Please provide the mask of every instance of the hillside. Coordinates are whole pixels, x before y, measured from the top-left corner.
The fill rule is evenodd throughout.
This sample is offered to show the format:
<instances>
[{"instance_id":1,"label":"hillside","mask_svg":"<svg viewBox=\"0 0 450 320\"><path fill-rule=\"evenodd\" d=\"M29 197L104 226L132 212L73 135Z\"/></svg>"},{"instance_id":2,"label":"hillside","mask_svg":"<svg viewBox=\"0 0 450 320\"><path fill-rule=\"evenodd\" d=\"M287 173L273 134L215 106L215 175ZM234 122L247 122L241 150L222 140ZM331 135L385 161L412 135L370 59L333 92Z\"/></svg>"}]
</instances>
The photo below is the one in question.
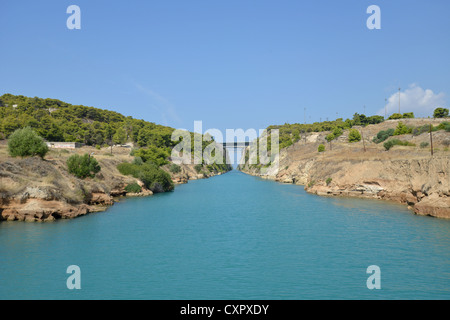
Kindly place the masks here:
<instances>
[{"instance_id":1,"label":"hillside","mask_svg":"<svg viewBox=\"0 0 450 320\"><path fill-rule=\"evenodd\" d=\"M8 156L6 143L2 142L0 146L0 220L17 221L51 221L57 219L73 218L93 212L105 210L122 196L145 196L152 195L154 191L148 190L140 180L120 173L116 166L122 163L130 163L135 159L130 154L130 149L125 147L114 147L112 156L108 147L101 150L91 147L84 147L72 150L51 150L44 160L38 157L20 158L13 158ZM80 179L68 173L66 161L72 154L94 153L101 167L101 171L93 178ZM164 171L168 173L175 184L186 183L190 180L202 179L222 174L224 172L211 170L206 166L202 166L201 172L197 172L194 165L180 165L180 171L176 173L171 172L169 163L160 167ZM143 190L138 193L126 192L126 186L133 183L138 183Z\"/></svg>"},{"instance_id":2,"label":"hillside","mask_svg":"<svg viewBox=\"0 0 450 320\"><path fill-rule=\"evenodd\" d=\"M173 164L170 156L172 148L177 142L171 140L173 128L127 117L116 112L90 107L76 106L54 99L31 98L6 94L0 97L0 220L39 221L47 221L62 218L72 218L92 212L103 210L114 203L116 196L142 196L173 190L174 184L185 183L189 180L211 177L231 170L230 166L225 164L177 165ZM36 157L13 158L8 151L8 139L14 131L28 126L46 140L52 142L80 142L84 147L73 149L50 149L43 159ZM93 156L98 162L101 169L93 178L80 179L69 173L67 160L76 154ZM204 140L202 135L191 133L191 144L196 139ZM203 150L210 142L205 141L201 144Z\"/></svg>"},{"instance_id":3,"label":"hillside","mask_svg":"<svg viewBox=\"0 0 450 320\"><path fill-rule=\"evenodd\" d=\"M304 185L306 191L320 195L366 197L391 200L409 205L416 214L428 215L450 219L450 132L443 130L432 131L434 151L433 157L430 151L430 133L414 131L414 133L391 136L383 142L377 143L373 141L379 132L397 128L400 121L407 126L415 128L432 124L436 129L443 126L445 119L402 119L400 120L389 120L378 124L352 127L362 133L364 141L348 143L349 129L345 129L338 138L328 143L326 137L331 131L305 133L299 140L288 147L282 149L276 163L266 168L260 165L252 165L247 163L239 168L244 172L281 182ZM410 142L411 146L394 145L388 152L384 146L384 142L395 139ZM318 152L318 147L322 143L326 148L324 152Z\"/></svg>"}]
</instances>

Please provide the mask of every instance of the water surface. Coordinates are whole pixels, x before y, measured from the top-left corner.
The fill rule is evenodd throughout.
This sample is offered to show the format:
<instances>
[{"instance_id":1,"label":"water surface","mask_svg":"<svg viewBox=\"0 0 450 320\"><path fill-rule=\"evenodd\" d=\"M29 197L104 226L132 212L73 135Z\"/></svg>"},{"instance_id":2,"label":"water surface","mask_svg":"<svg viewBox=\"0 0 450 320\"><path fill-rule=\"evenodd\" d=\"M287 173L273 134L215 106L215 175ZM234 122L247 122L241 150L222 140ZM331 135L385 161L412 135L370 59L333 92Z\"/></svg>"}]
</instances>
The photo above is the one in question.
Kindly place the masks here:
<instances>
[{"instance_id":1,"label":"water surface","mask_svg":"<svg viewBox=\"0 0 450 320\"><path fill-rule=\"evenodd\" d=\"M125 199L106 211L71 220L64 220L48 223L0 222L0 299L450 299L450 221L413 215L404 206L375 200L320 197L308 194L299 186L282 184L263 180L234 171L224 175L204 180L193 181L176 187L176 191L145 198ZM69 290L66 286L68 265L78 265L81 269L81 290ZM378 265L381 269L381 290L368 290L366 268L371 265Z\"/></svg>"}]
</instances>

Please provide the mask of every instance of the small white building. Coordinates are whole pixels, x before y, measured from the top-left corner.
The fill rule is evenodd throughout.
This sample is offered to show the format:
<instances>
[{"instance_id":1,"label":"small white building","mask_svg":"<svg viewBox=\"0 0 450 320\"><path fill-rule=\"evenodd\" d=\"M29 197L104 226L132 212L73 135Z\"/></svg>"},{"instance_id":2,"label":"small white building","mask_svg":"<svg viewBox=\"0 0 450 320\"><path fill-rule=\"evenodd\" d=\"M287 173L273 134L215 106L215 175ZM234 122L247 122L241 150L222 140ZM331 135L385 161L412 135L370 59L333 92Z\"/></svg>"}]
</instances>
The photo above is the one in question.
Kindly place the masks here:
<instances>
[{"instance_id":1,"label":"small white building","mask_svg":"<svg viewBox=\"0 0 450 320\"><path fill-rule=\"evenodd\" d=\"M82 146L81 143L77 142L46 142L46 143L49 148L66 149L72 149L79 148Z\"/></svg>"}]
</instances>

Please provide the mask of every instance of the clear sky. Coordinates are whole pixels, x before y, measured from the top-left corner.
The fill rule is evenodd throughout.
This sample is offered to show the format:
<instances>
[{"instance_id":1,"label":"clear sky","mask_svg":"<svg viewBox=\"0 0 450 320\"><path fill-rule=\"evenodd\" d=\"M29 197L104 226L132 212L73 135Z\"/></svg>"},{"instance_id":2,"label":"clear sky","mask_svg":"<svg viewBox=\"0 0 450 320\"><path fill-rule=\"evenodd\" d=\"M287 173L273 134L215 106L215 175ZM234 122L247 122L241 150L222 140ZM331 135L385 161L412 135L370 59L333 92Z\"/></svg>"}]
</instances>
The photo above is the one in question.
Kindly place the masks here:
<instances>
[{"instance_id":1,"label":"clear sky","mask_svg":"<svg viewBox=\"0 0 450 320\"><path fill-rule=\"evenodd\" d=\"M450 107L450 0L396 0L291 1L283 0L241 0L125 1L75 0L40 1L0 0L0 94L8 93L59 99L71 103L114 110L128 116L174 127L193 130L194 120L203 120L203 129L265 128L272 124L303 122L306 107L306 123L339 117L350 118L355 113L378 114L384 115L385 98L388 98L388 114L398 110L398 88L401 86L402 112L414 111L418 117L431 115L434 106ZM66 25L68 5L77 4L81 10L81 30L69 30ZM366 11L371 4L381 8L381 30L369 30L365 24L370 15Z\"/></svg>"}]
</instances>

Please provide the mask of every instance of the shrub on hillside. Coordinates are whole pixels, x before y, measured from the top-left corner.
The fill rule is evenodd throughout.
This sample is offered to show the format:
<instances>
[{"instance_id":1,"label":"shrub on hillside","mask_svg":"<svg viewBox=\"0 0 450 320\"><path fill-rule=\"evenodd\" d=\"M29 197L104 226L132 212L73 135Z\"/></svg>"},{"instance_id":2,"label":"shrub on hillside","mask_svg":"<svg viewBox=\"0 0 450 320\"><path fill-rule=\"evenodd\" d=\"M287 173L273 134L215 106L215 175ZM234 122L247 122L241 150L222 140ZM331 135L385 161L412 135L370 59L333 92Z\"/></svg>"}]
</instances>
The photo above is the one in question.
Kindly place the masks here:
<instances>
[{"instance_id":1,"label":"shrub on hillside","mask_svg":"<svg viewBox=\"0 0 450 320\"><path fill-rule=\"evenodd\" d=\"M373 142L375 143L379 143L384 141L388 139L389 137L393 135L395 130L393 129L390 129L386 130L382 130L378 132L377 136L373 138Z\"/></svg>"},{"instance_id":2,"label":"shrub on hillside","mask_svg":"<svg viewBox=\"0 0 450 320\"><path fill-rule=\"evenodd\" d=\"M350 129L349 133L348 140L350 143L355 142L357 142L361 140L361 135L358 130L354 129Z\"/></svg>"},{"instance_id":3,"label":"shrub on hillside","mask_svg":"<svg viewBox=\"0 0 450 320\"><path fill-rule=\"evenodd\" d=\"M334 131L332 132L335 138L336 138L342 135L343 133L342 129L338 127L336 127L332 130Z\"/></svg>"},{"instance_id":4,"label":"shrub on hillside","mask_svg":"<svg viewBox=\"0 0 450 320\"><path fill-rule=\"evenodd\" d=\"M140 193L142 190L141 186L137 183L135 182L130 184L129 184L125 187L125 191L128 193Z\"/></svg>"},{"instance_id":5,"label":"shrub on hillside","mask_svg":"<svg viewBox=\"0 0 450 320\"><path fill-rule=\"evenodd\" d=\"M321 143L318 147L318 152L324 152L325 150L325 146L322 144Z\"/></svg>"},{"instance_id":6,"label":"shrub on hillside","mask_svg":"<svg viewBox=\"0 0 450 320\"><path fill-rule=\"evenodd\" d=\"M394 132L394 135L400 135L407 134L412 132L412 129L408 127L401 122L399 122Z\"/></svg>"},{"instance_id":7,"label":"shrub on hillside","mask_svg":"<svg viewBox=\"0 0 450 320\"><path fill-rule=\"evenodd\" d=\"M101 168L97 161L94 157L89 156L89 154L85 154L82 156L75 154L68 158L67 163L68 171L72 174L79 178L83 179L87 177L94 177L96 173L98 173L101 169Z\"/></svg>"},{"instance_id":8,"label":"shrub on hillside","mask_svg":"<svg viewBox=\"0 0 450 320\"><path fill-rule=\"evenodd\" d=\"M200 173L203 168L202 164L198 164L194 166L195 171L198 173Z\"/></svg>"},{"instance_id":9,"label":"shrub on hillside","mask_svg":"<svg viewBox=\"0 0 450 320\"><path fill-rule=\"evenodd\" d=\"M42 137L41 137L29 127L27 127L22 129L18 129L11 134L8 141L8 148L9 154L13 157L19 156L23 158L29 156L39 156L43 159L49 150L47 146Z\"/></svg>"},{"instance_id":10,"label":"shrub on hillside","mask_svg":"<svg viewBox=\"0 0 450 320\"><path fill-rule=\"evenodd\" d=\"M336 136L332 133L330 133L324 138L328 141L326 142L330 142L336 138Z\"/></svg>"},{"instance_id":11,"label":"shrub on hillside","mask_svg":"<svg viewBox=\"0 0 450 320\"><path fill-rule=\"evenodd\" d=\"M408 112L410 113L404 113L402 117L405 119L408 118L415 118L414 113L412 112Z\"/></svg>"},{"instance_id":12,"label":"shrub on hillside","mask_svg":"<svg viewBox=\"0 0 450 320\"><path fill-rule=\"evenodd\" d=\"M449 109L445 108L437 108L434 110L433 117L436 118L444 118L449 116Z\"/></svg>"},{"instance_id":13,"label":"shrub on hillside","mask_svg":"<svg viewBox=\"0 0 450 320\"><path fill-rule=\"evenodd\" d=\"M425 148L429 146L429 143L427 142L421 142L420 144L420 148Z\"/></svg>"},{"instance_id":14,"label":"shrub on hillside","mask_svg":"<svg viewBox=\"0 0 450 320\"><path fill-rule=\"evenodd\" d=\"M391 115L388 119L388 120L397 119L402 119L403 117L403 115L399 113L395 113Z\"/></svg>"},{"instance_id":15,"label":"shrub on hillside","mask_svg":"<svg viewBox=\"0 0 450 320\"><path fill-rule=\"evenodd\" d=\"M133 163L133 164L140 165L142 165L144 162L141 157L137 156L135 158L134 156Z\"/></svg>"},{"instance_id":16,"label":"shrub on hillside","mask_svg":"<svg viewBox=\"0 0 450 320\"><path fill-rule=\"evenodd\" d=\"M130 163L125 162L117 165L117 168L120 173L124 175L130 175L136 177L138 177L137 176L139 172L139 168L141 165L133 163L132 164Z\"/></svg>"},{"instance_id":17,"label":"shrub on hillside","mask_svg":"<svg viewBox=\"0 0 450 320\"><path fill-rule=\"evenodd\" d=\"M155 166L150 164L151 165L146 165L142 166L144 169L140 171L138 177L144 184L147 188L156 193L161 192L171 191L174 189L174 185L169 174L163 170Z\"/></svg>"},{"instance_id":18,"label":"shrub on hillside","mask_svg":"<svg viewBox=\"0 0 450 320\"><path fill-rule=\"evenodd\" d=\"M412 132L413 136L417 136L423 133L429 132L430 128L430 125L424 125L422 126L413 128L411 134Z\"/></svg>"},{"instance_id":19,"label":"shrub on hillside","mask_svg":"<svg viewBox=\"0 0 450 320\"><path fill-rule=\"evenodd\" d=\"M122 163L117 166L120 173L125 175L129 175L141 180L144 184L146 188L154 192L161 192L170 191L174 189L174 185L169 174L155 165L151 163L145 163L141 165L134 164L130 163Z\"/></svg>"},{"instance_id":20,"label":"shrub on hillside","mask_svg":"<svg viewBox=\"0 0 450 320\"><path fill-rule=\"evenodd\" d=\"M181 167L178 165L174 163L172 163L169 169L170 171L170 172L174 173L178 173L181 172Z\"/></svg>"},{"instance_id":21,"label":"shrub on hillside","mask_svg":"<svg viewBox=\"0 0 450 320\"><path fill-rule=\"evenodd\" d=\"M404 146L414 146L416 145L407 141L402 141L397 139L393 139L384 143L384 146L386 150L390 150L393 146L397 145Z\"/></svg>"},{"instance_id":22,"label":"shrub on hillside","mask_svg":"<svg viewBox=\"0 0 450 320\"><path fill-rule=\"evenodd\" d=\"M450 122L443 122L441 123L437 126L436 130L444 130L448 132L450 132Z\"/></svg>"},{"instance_id":23,"label":"shrub on hillside","mask_svg":"<svg viewBox=\"0 0 450 320\"><path fill-rule=\"evenodd\" d=\"M131 154L136 157L140 157L144 163L145 162L152 163L158 166L161 166L168 163L167 158L169 157L170 153L164 148L160 148L153 146L146 148L134 149Z\"/></svg>"}]
</instances>

